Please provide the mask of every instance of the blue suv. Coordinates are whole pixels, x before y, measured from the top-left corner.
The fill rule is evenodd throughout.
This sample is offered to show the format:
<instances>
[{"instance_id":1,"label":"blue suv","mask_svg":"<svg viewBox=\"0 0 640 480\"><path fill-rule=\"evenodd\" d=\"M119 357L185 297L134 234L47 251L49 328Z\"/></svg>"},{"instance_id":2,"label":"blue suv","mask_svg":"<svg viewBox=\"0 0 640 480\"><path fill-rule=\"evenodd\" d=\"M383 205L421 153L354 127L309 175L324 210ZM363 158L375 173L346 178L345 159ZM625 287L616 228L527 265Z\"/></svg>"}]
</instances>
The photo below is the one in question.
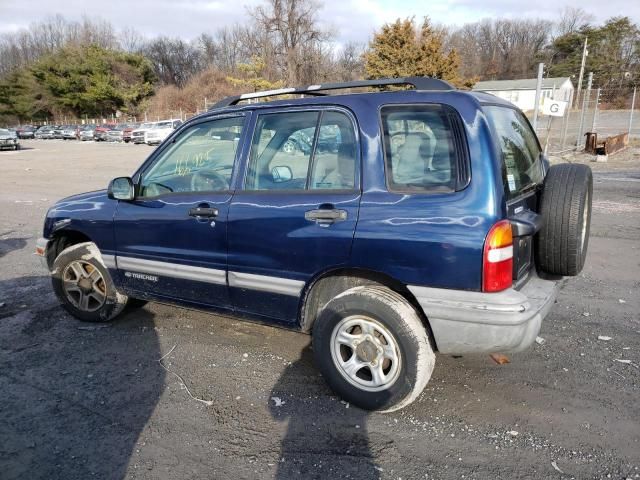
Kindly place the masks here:
<instances>
[{"instance_id":1,"label":"blue suv","mask_svg":"<svg viewBox=\"0 0 640 480\"><path fill-rule=\"evenodd\" d=\"M404 78L317 85L241 95L223 100L206 113L189 120L166 139L131 177L115 178L107 189L62 199L49 210L37 249L52 275L54 289L63 307L80 320L99 322L112 320L126 307L150 300L187 306L311 332L316 364L331 387L346 400L369 410L392 411L408 405L420 394L434 370L435 352L447 354L520 351L532 343L553 304L559 279L581 272L587 249L591 211L592 177L589 167L572 164L549 166L527 118L511 104L488 94L457 90L444 81L428 78ZM308 148L290 148L303 136L309 138Z\"/></svg>"}]
</instances>

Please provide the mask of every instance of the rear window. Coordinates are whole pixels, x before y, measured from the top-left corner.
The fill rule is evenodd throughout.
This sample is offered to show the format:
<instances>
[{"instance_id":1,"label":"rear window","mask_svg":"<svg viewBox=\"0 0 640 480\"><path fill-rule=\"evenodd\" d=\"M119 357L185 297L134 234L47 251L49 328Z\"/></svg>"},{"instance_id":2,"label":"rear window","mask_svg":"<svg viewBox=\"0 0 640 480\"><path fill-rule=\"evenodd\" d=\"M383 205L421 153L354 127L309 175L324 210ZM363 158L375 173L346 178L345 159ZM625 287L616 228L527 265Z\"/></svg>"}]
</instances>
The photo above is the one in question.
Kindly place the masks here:
<instances>
[{"instance_id":1,"label":"rear window","mask_svg":"<svg viewBox=\"0 0 640 480\"><path fill-rule=\"evenodd\" d=\"M502 174L504 189L507 199L516 197L532 187L539 184L543 181L543 173L541 150L536 137L528 121L520 111L508 107L492 106L485 106L484 111L497 137L497 142L502 154Z\"/></svg>"},{"instance_id":2,"label":"rear window","mask_svg":"<svg viewBox=\"0 0 640 480\"><path fill-rule=\"evenodd\" d=\"M458 175L457 168L456 137L452 115L444 105L411 106L388 106L382 108L381 115L384 138L387 181L390 190L403 191L455 191Z\"/></svg>"}]
</instances>

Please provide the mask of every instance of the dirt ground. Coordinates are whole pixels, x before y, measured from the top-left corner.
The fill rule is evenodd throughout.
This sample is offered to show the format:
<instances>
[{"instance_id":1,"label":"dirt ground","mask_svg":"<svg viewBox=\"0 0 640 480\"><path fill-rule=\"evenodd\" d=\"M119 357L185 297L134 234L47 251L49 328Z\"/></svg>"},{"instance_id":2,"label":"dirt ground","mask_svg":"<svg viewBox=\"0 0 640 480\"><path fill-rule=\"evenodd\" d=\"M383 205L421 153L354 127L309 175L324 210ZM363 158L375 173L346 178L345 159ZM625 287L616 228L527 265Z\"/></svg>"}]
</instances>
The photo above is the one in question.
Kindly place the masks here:
<instances>
[{"instance_id":1,"label":"dirt ground","mask_svg":"<svg viewBox=\"0 0 640 480\"><path fill-rule=\"evenodd\" d=\"M640 478L640 151L636 148L609 158L608 164L593 164L595 179L593 220L587 265L579 277L567 281L540 334L544 341L524 353L511 355L511 363L499 367L486 356L438 356L432 381L414 404L394 414L369 414L336 399L314 367L309 354L309 337L302 334L152 303L107 325L87 325L73 319L56 304L47 275L32 252L48 206L65 195L105 187L110 178L132 172L151 150L147 146L50 141L23 141L23 152L0 152L0 477L4 479L104 479L421 478L509 479L572 478ZM167 368L181 376L193 396L204 401L193 400L177 376L164 370L158 361L164 355Z\"/></svg>"}]
</instances>

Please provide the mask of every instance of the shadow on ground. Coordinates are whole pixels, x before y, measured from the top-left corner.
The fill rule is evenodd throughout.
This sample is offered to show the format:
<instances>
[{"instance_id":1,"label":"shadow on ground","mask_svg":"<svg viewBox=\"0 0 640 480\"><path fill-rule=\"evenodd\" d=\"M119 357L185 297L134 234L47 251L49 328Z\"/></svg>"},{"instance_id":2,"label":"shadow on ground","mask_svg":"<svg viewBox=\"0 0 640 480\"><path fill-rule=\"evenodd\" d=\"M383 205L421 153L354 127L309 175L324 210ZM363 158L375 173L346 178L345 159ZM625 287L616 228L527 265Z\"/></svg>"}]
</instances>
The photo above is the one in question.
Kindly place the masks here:
<instances>
[{"instance_id":1,"label":"shadow on ground","mask_svg":"<svg viewBox=\"0 0 640 480\"><path fill-rule=\"evenodd\" d=\"M0 239L0 258L9 253L16 250L21 250L27 245L28 237L23 238L16 238ZM13 232L8 232L2 235L7 235Z\"/></svg>"},{"instance_id":2,"label":"shadow on ground","mask_svg":"<svg viewBox=\"0 0 640 480\"><path fill-rule=\"evenodd\" d=\"M300 358L285 369L271 391L270 406L271 414L278 421L287 421L287 430L281 444L280 457L275 478L279 479L304 478L353 478L374 479L379 478L379 471L374 460L375 454L371 451L367 428L368 412L352 406L347 410L342 404L331 402L330 412L316 409L298 408L294 405L282 404L283 399L300 397L301 385L318 382L318 370L314 367L311 349L308 346L302 350Z\"/></svg>"},{"instance_id":3,"label":"shadow on ground","mask_svg":"<svg viewBox=\"0 0 640 480\"><path fill-rule=\"evenodd\" d=\"M3 398L0 407L0 462L3 479L49 479L124 478L139 436L155 408L164 387L165 373L157 361L161 355L152 313L145 309L131 310L111 324L90 324L77 321L64 312L50 295L41 295L49 281L48 277L28 277L0 281L0 295L7 304L22 303L18 312L0 319L0 390Z\"/></svg>"}]
</instances>

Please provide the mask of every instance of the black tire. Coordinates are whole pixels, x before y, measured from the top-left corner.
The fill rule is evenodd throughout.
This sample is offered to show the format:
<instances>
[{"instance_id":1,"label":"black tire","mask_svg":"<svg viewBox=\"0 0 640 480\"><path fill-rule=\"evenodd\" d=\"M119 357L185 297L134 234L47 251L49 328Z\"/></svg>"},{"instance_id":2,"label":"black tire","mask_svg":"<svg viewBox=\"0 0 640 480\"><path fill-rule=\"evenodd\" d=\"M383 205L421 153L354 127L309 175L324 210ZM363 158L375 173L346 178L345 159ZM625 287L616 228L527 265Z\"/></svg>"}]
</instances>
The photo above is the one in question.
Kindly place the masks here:
<instances>
[{"instance_id":1,"label":"black tire","mask_svg":"<svg viewBox=\"0 0 640 480\"><path fill-rule=\"evenodd\" d=\"M429 381L435 364L435 357L427 332L414 308L400 295L384 287L378 286L358 286L345 291L328 302L323 308L314 324L312 335L314 357L317 366L331 388L345 400L366 410L393 411L403 408L415 400ZM371 367L365 363L354 373L359 379L351 378L338 362L349 362L354 359L361 363L369 356L376 366L381 357L371 358L365 347L362 358L357 349L336 342L334 337L343 327L359 319L374 323L376 336L381 332L391 336L392 341L383 346L395 347L398 359L396 372L388 384L381 384L375 392L369 387L355 384L361 382L374 381ZM379 364L381 369L387 369L387 375L391 376L393 361L385 360ZM357 325L350 333L360 340L366 331ZM375 345L365 340L360 344ZM332 348L332 344L339 345L339 349Z\"/></svg>"},{"instance_id":2,"label":"black tire","mask_svg":"<svg viewBox=\"0 0 640 480\"><path fill-rule=\"evenodd\" d=\"M559 164L551 167L546 176L540 202L540 211L543 221L541 229L537 235L535 243L536 262L539 269L552 275L573 276L580 274L585 262L589 237L592 202L593 179L591 170L588 166L580 164Z\"/></svg>"},{"instance_id":3,"label":"black tire","mask_svg":"<svg viewBox=\"0 0 640 480\"><path fill-rule=\"evenodd\" d=\"M128 297L118 292L115 288L108 271L103 262L100 252L93 242L85 242L68 247L59 254L53 263L52 278L53 289L61 304L69 313L80 320L90 322L107 322L115 318L127 305ZM92 298L87 309L80 308L78 297L81 293L75 292L69 292L65 286L65 280L72 279L66 283L74 283L74 278L80 278L73 273L72 263L77 266L79 262L86 273L93 273L93 269L97 270L101 279L98 287L104 299L102 303Z\"/></svg>"}]
</instances>

